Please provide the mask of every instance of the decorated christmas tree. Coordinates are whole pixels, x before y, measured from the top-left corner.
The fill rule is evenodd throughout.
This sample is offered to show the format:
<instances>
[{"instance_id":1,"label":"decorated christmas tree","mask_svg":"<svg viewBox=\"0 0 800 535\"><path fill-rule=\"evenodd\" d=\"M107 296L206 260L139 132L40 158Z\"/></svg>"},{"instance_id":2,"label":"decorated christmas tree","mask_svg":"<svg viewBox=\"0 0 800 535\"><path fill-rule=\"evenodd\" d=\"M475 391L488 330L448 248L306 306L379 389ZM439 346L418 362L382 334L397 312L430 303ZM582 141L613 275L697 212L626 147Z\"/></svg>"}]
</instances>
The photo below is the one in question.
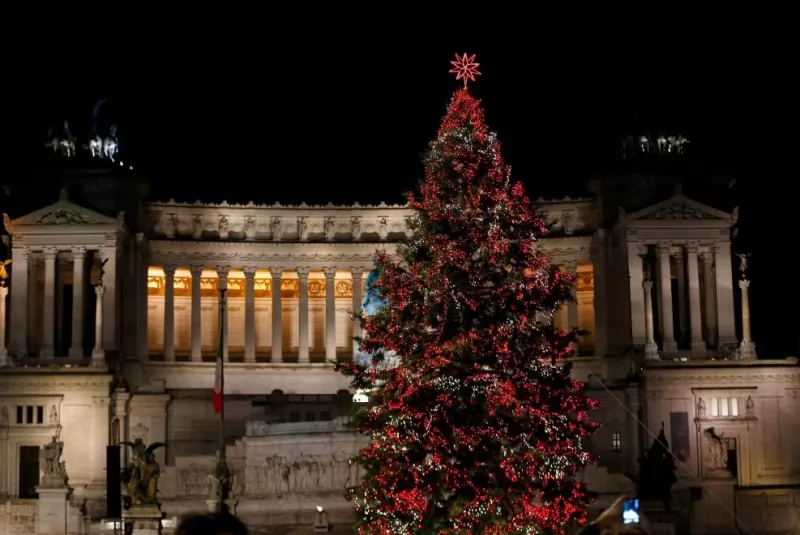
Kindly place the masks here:
<instances>
[{"instance_id":1,"label":"decorated christmas tree","mask_svg":"<svg viewBox=\"0 0 800 535\"><path fill-rule=\"evenodd\" d=\"M583 384L571 380L567 362L577 332L562 332L551 326L554 310L571 297L571 275L551 267L547 256L537 249L537 241L547 233L546 222L537 215L521 183L512 181L495 135L487 129L480 103L468 92L467 85L477 73L474 57L462 56L453 63L454 71L465 84L453 97L438 133L425 158L426 176L417 193L408 194L414 213L408 223L414 235L393 254L378 254L375 279L367 290L378 294L384 306L361 321L365 332L360 342L364 358L340 367L352 380L352 387L370 398L354 419L354 426L371 440L354 461L363 468L363 482L347 491L355 504L360 535L564 533L571 521L582 521L588 493L574 477L590 460L584 440L597 428L586 413L597 404L582 395Z\"/></svg>"}]
</instances>

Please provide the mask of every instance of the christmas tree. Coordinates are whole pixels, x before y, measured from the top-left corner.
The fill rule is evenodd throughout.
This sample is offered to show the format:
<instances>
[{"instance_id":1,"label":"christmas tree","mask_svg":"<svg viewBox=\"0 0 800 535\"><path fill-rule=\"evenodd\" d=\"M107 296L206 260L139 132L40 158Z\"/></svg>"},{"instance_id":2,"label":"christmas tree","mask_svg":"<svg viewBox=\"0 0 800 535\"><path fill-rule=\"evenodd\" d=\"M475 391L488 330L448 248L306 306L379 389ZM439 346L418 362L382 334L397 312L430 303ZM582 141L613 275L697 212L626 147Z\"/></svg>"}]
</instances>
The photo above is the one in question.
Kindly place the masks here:
<instances>
[{"instance_id":1,"label":"christmas tree","mask_svg":"<svg viewBox=\"0 0 800 535\"><path fill-rule=\"evenodd\" d=\"M571 521L582 521L588 493L574 477L590 460L583 441L597 428L586 413L597 404L582 395L583 384L571 380L567 359L577 332L562 332L550 326L554 310L571 297L571 276L552 267L535 243L548 232L545 221L537 215L521 183L510 181L510 168L504 163L496 136L488 130L480 104L468 91L465 83L477 74L474 58L465 55L452 64L466 86L455 93L439 131L425 158L425 178L416 194L408 194L414 213L408 223L413 236L399 247L395 256L379 252L376 261L376 279L369 291L377 291L385 305L375 314L362 319L364 338L358 340L370 361L357 361L340 366L356 390L369 393L370 400L354 419L354 426L371 440L354 461L363 468L363 482L347 491L356 506L358 531L361 535L563 533Z\"/></svg>"}]
</instances>

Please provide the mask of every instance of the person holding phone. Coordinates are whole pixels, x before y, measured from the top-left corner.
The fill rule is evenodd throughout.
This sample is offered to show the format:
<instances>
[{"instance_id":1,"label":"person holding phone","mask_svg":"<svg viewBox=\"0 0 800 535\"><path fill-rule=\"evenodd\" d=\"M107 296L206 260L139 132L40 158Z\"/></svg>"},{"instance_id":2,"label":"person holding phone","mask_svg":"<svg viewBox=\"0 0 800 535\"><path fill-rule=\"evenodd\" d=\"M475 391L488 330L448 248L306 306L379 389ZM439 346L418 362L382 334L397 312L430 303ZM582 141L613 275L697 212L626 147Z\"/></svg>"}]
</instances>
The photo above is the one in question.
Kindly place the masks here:
<instances>
[{"instance_id":1,"label":"person holding phone","mask_svg":"<svg viewBox=\"0 0 800 535\"><path fill-rule=\"evenodd\" d=\"M614 503L600 514L597 519L583 528L578 535L647 535L647 530L645 530L641 523L624 523L623 516L623 512L626 508L626 504L629 500L627 496L620 496ZM638 500L630 500L635 501L638 509Z\"/></svg>"}]
</instances>

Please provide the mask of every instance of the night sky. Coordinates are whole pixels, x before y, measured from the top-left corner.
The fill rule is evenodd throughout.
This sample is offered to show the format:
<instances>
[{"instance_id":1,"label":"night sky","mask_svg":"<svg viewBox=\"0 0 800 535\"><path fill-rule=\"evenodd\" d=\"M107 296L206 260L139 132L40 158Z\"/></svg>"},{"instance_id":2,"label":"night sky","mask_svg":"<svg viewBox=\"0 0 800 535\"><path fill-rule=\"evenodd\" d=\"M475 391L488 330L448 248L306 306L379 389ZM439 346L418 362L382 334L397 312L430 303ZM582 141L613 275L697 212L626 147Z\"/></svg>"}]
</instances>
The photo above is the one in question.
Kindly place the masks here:
<instances>
[{"instance_id":1,"label":"night sky","mask_svg":"<svg viewBox=\"0 0 800 535\"><path fill-rule=\"evenodd\" d=\"M113 43L89 58L83 37L73 41L74 61L65 61L37 35L25 36L38 44L37 48L18 40L5 67L3 158L6 176L33 165L47 127L69 118L74 134L84 137L94 102L107 97L100 124L117 123L127 153L152 180L154 197L182 200L335 203L397 201L422 176L421 154L435 134L451 93L459 86L448 72L454 52L476 53L482 73L473 89L483 100L489 125L498 132L515 177L525 181L532 196L579 195L592 172L614 164L621 134L664 130L689 136L695 147L736 172L742 227L738 250L752 252L754 331L757 344L782 352L798 349L800 292L791 259L779 260L781 252L790 256L798 240L792 185L796 171L779 163L796 108L788 98L792 88L779 60L785 47L751 43L734 32L727 36L704 34L702 46L685 36L621 35L613 27L596 35L555 34L541 19L521 31L481 20L506 39L491 39L472 30L451 37L429 27L388 18L378 27L353 19L349 25L326 24L321 12L311 22L268 20L256 29L209 27L152 32L145 28L96 36L99 43Z\"/></svg>"}]
</instances>

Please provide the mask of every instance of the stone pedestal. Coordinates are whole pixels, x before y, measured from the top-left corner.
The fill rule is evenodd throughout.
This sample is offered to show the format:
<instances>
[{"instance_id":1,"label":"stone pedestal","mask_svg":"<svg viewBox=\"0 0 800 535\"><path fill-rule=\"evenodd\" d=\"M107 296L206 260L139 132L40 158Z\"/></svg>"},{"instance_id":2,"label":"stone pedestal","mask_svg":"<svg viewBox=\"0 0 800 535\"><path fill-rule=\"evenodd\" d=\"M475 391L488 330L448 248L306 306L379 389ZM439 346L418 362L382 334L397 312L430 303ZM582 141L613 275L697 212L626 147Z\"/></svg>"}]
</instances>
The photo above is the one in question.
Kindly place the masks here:
<instances>
[{"instance_id":1,"label":"stone pedestal","mask_svg":"<svg viewBox=\"0 0 800 535\"><path fill-rule=\"evenodd\" d=\"M220 505L219 500L215 499L208 499L206 501L209 513L220 513ZM225 501L228 511L231 515L236 516L236 509L238 505L238 500L234 499L230 499Z\"/></svg>"},{"instance_id":2,"label":"stone pedestal","mask_svg":"<svg viewBox=\"0 0 800 535\"><path fill-rule=\"evenodd\" d=\"M165 514L156 506L152 505L150 506L133 506L128 510L123 512L123 521L132 523L133 526L132 535L161 535L162 531L162 520Z\"/></svg>"},{"instance_id":3,"label":"stone pedestal","mask_svg":"<svg viewBox=\"0 0 800 535\"><path fill-rule=\"evenodd\" d=\"M37 519L38 530L36 535L63 535L68 533L67 513L69 488L65 486L53 488L45 488L40 486L36 489L39 496L38 502Z\"/></svg>"},{"instance_id":4,"label":"stone pedestal","mask_svg":"<svg viewBox=\"0 0 800 535\"><path fill-rule=\"evenodd\" d=\"M716 479L703 479L704 488L702 498L694 507L692 513L691 532L709 534L738 533L736 521L732 513L735 509L735 493L734 488L737 481L728 473L726 477L721 475Z\"/></svg>"}]
</instances>

